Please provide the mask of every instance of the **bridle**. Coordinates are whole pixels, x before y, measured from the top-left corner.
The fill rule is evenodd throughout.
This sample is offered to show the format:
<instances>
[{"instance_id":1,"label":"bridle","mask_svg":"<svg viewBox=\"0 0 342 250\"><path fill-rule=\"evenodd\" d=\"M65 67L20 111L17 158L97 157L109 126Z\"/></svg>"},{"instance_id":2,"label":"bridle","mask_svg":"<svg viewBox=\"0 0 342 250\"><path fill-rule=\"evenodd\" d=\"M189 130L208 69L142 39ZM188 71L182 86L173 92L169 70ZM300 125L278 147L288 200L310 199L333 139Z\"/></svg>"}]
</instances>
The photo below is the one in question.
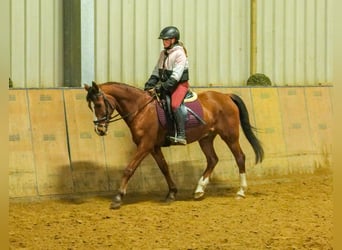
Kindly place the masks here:
<instances>
[{"instance_id":1,"label":"bridle","mask_svg":"<svg viewBox=\"0 0 342 250\"><path fill-rule=\"evenodd\" d=\"M142 110L150 103L156 98L153 96L141 107L139 108L135 111L128 113L124 115L120 115L118 112L117 114L113 116L109 115L109 109L110 107L113 111L114 113L115 108L113 104L109 101L105 94L101 91L95 96L102 96L103 99L105 104L106 112L105 116L102 118L98 119L95 121L92 122L97 126L106 126L106 124L118 121L129 117L137 114ZM105 124L100 124L103 122L105 122Z\"/></svg>"},{"instance_id":2,"label":"bridle","mask_svg":"<svg viewBox=\"0 0 342 250\"><path fill-rule=\"evenodd\" d=\"M113 118L109 116L109 107L113 110L115 110L115 107L110 103L108 99L103 93L104 92L98 92L100 93L96 94L96 97L100 97L100 95L103 99L105 104L106 112L105 116L100 119L94 120L93 123L98 126L98 125L102 125L99 123L105 122L107 123ZM89 105L90 107L90 102Z\"/></svg>"}]
</instances>

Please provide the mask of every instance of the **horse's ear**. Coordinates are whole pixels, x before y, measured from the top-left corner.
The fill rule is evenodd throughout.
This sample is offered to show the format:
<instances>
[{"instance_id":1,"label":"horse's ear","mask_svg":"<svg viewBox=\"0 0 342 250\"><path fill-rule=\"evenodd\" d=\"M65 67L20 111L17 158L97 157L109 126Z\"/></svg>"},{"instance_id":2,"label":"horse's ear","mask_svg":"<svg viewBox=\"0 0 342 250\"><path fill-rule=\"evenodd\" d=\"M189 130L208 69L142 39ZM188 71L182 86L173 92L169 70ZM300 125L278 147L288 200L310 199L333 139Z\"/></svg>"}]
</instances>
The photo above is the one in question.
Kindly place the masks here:
<instances>
[{"instance_id":1,"label":"horse's ear","mask_svg":"<svg viewBox=\"0 0 342 250\"><path fill-rule=\"evenodd\" d=\"M95 92L99 92L99 88L95 81L92 81L92 87L97 91Z\"/></svg>"}]
</instances>

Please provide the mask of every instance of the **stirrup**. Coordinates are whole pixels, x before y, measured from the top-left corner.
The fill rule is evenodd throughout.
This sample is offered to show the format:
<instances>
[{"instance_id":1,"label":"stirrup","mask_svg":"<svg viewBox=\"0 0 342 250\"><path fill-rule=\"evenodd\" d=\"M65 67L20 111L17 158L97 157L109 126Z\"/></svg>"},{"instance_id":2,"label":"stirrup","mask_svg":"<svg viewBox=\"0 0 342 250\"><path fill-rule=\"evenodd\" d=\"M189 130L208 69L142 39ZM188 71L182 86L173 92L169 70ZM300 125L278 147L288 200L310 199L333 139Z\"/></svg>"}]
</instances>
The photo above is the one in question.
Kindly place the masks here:
<instances>
[{"instance_id":1,"label":"stirrup","mask_svg":"<svg viewBox=\"0 0 342 250\"><path fill-rule=\"evenodd\" d=\"M184 145L188 144L187 143L186 139L184 138L180 138L171 136L167 137L173 142L177 144Z\"/></svg>"}]
</instances>

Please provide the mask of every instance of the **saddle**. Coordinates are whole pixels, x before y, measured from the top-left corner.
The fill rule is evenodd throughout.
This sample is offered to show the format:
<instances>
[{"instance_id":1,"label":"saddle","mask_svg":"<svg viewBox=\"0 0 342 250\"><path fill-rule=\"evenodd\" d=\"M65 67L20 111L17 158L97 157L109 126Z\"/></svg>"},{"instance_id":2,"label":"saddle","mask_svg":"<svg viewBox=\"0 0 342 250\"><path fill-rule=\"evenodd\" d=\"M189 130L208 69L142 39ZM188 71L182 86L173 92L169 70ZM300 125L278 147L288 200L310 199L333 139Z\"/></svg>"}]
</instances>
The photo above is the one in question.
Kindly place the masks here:
<instances>
[{"instance_id":1,"label":"saddle","mask_svg":"<svg viewBox=\"0 0 342 250\"><path fill-rule=\"evenodd\" d=\"M183 114L186 117L185 122L185 130L201 125L205 124L205 121L203 119L203 110L201 105L197 98L197 94L189 90L186 95L180 107ZM159 102L156 102L156 108L158 116L159 121L162 127L166 128L168 132L167 136L175 136L176 127L171 106L171 99L169 95L164 95ZM171 142L167 142L166 146L170 145Z\"/></svg>"}]
</instances>

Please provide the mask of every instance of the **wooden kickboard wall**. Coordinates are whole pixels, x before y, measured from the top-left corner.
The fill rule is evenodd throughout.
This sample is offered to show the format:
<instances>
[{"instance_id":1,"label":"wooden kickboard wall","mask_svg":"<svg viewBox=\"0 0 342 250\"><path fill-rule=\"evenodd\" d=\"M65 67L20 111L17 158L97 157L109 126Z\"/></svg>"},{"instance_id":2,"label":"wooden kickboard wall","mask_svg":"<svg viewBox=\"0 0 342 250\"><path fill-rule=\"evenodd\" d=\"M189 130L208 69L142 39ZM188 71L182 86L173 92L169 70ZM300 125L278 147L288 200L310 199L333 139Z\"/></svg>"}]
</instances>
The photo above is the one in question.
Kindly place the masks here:
<instances>
[{"instance_id":1,"label":"wooden kickboard wall","mask_svg":"<svg viewBox=\"0 0 342 250\"><path fill-rule=\"evenodd\" d=\"M95 134L92 121L93 115L88 108L85 98L86 92L82 88L70 89L9 89L9 198L34 197L105 192L112 192L118 189L123 171L137 148L132 141L130 131L122 120L110 125L107 137L100 137ZM234 93L242 97L249 111L251 124L257 128L257 136L262 141L265 152L265 160L260 164L254 166L254 152L241 131L240 144L246 155L246 167L249 178L266 176L285 175L293 173L313 173L317 168L330 167L332 150L332 87L256 87L254 88L219 88L214 90L229 93ZM193 189L206 166L205 158L198 144L194 143L183 147L171 147L162 149L170 167L171 172L179 188L184 189ZM167 187L164 179L152 157L148 156L137 170L128 185L129 192L167 191ZM220 160L212 175L212 181L229 182L238 180L237 167L230 150L218 137L214 145ZM199 92L209 90L197 88L193 90Z\"/></svg>"}]
</instances>

